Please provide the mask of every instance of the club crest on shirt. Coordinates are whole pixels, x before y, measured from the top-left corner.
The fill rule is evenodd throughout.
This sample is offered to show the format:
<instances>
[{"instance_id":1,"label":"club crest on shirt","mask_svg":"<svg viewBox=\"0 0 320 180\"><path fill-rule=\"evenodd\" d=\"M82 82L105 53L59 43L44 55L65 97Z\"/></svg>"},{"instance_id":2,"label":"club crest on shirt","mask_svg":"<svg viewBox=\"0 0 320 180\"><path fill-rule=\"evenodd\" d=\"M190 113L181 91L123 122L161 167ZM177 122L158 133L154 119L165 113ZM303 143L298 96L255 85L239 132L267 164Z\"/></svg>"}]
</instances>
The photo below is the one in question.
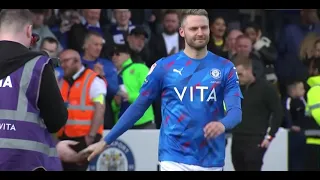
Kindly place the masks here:
<instances>
[{"instance_id":1,"label":"club crest on shirt","mask_svg":"<svg viewBox=\"0 0 320 180\"><path fill-rule=\"evenodd\" d=\"M215 79L220 79L221 77L221 71L218 69L214 68L210 71L210 75Z\"/></svg>"}]
</instances>

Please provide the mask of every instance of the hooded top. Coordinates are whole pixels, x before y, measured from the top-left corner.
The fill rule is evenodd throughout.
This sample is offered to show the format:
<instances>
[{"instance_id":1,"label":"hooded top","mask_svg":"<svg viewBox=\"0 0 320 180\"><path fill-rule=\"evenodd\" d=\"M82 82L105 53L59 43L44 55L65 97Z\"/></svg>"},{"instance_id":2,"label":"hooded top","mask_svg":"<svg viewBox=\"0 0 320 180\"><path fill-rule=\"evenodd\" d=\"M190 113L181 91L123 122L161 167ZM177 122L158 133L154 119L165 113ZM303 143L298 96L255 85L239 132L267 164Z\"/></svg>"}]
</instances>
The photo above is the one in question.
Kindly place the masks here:
<instances>
[{"instance_id":1,"label":"hooded top","mask_svg":"<svg viewBox=\"0 0 320 180\"><path fill-rule=\"evenodd\" d=\"M54 133L64 126L67 120L68 114L66 107L64 106L64 102L61 96L59 88L55 77L53 68L54 63L51 59L49 64L53 66L51 67L46 65L42 73L42 77L40 87L38 103L38 106L40 110L40 116L42 117L47 128L50 133ZM11 41L0 41L0 80L6 77L23 66L29 61L34 58L41 55L46 56L48 55L44 52L35 52L30 50L26 47L19 43Z\"/></svg>"},{"instance_id":2,"label":"hooded top","mask_svg":"<svg viewBox=\"0 0 320 180\"><path fill-rule=\"evenodd\" d=\"M11 41L0 41L0 79L2 79L7 76L11 74L13 72L17 70L29 61L37 56L42 55L47 55L43 52L35 52L30 50L26 47L19 43Z\"/></svg>"}]
</instances>

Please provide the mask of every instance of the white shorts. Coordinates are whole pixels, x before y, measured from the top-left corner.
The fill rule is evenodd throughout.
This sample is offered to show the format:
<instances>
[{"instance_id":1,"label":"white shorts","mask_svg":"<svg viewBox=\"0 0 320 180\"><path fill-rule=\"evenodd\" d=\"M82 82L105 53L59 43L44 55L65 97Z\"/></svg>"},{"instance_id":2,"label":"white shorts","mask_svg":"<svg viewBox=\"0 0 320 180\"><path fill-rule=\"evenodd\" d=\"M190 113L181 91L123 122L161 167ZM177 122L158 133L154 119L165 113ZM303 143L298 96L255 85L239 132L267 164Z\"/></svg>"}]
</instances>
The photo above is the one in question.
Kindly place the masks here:
<instances>
[{"instance_id":1,"label":"white shorts","mask_svg":"<svg viewBox=\"0 0 320 180\"><path fill-rule=\"evenodd\" d=\"M178 163L170 161L164 161L160 162L160 171L222 171L223 169L223 167L203 167L194 165L190 165L181 163Z\"/></svg>"}]
</instances>

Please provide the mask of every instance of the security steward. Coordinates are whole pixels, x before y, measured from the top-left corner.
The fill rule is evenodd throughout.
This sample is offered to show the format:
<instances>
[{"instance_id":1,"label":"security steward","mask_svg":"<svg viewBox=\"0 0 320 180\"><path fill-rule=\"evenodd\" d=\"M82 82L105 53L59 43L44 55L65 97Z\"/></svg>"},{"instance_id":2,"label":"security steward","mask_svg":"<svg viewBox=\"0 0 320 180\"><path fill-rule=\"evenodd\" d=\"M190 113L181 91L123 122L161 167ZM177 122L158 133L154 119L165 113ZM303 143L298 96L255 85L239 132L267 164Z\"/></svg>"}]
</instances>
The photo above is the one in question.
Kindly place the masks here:
<instances>
[{"instance_id":1,"label":"security steward","mask_svg":"<svg viewBox=\"0 0 320 180\"><path fill-rule=\"evenodd\" d=\"M92 70L85 68L81 62L81 59L79 53L70 49L64 51L59 55L61 66L64 71L64 78L59 81L59 85L61 93L69 114L68 119L66 124L57 134L60 140L73 140L79 142L73 149L78 152L82 150L91 144L100 140L103 133L103 125L105 106L106 87L107 85L105 80ZM86 171L89 163L85 163L80 165L73 163L63 163L64 171Z\"/></svg>"},{"instance_id":2,"label":"security steward","mask_svg":"<svg viewBox=\"0 0 320 180\"><path fill-rule=\"evenodd\" d=\"M139 95L141 86L142 86L149 72L149 68L145 64L139 63L134 63L131 58L130 53L128 46L124 45L117 45L114 49L112 60L119 72L119 76L122 78L125 90L127 92L128 98L126 99L121 98L121 103L117 103L118 106L120 106L120 113L115 117L120 117L126 109L131 104L136 100ZM136 122L132 129L156 129L156 126L154 122L154 111L151 105L146 111L142 117Z\"/></svg>"},{"instance_id":3,"label":"security steward","mask_svg":"<svg viewBox=\"0 0 320 180\"><path fill-rule=\"evenodd\" d=\"M306 153L305 170L310 171L319 171L320 169L320 72L319 74L320 68L320 61L316 60L313 65L313 70L311 73L311 77L307 80L307 84L311 87L307 93L307 100L306 113L312 120L306 122L306 128L305 132L306 140Z\"/></svg>"},{"instance_id":4,"label":"security steward","mask_svg":"<svg viewBox=\"0 0 320 180\"><path fill-rule=\"evenodd\" d=\"M68 113L56 82L51 58L40 52L32 52L28 48L36 42L32 32L32 15L30 11L26 9L2 9L0 15L0 158L0 171L57 171L62 170L60 158L65 161L66 156L73 156L77 153L68 150L68 140L58 146L59 150L63 154L58 154L56 147L56 141L52 138L51 133L56 133L60 128L64 126L67 120Z\"/></svg>"}]
</instances>

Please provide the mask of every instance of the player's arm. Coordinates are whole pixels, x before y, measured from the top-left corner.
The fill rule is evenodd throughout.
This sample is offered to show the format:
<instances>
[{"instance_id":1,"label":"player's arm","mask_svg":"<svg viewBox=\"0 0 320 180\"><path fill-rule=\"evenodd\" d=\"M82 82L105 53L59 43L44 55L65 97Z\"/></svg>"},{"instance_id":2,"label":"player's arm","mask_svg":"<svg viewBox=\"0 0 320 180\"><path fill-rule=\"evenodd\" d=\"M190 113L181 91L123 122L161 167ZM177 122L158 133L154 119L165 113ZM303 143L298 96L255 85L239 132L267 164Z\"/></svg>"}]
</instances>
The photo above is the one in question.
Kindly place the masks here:
<instances>
[{"instance_id":1,"label":"player's arm","mask_svg":"<svg viewBox=\"0 0 320 180\"><path fill-rule=\"evenodd\" d=\"M139 84L139 89L127 89L128 93L128 99L129 103L133 103L138 97L140 93L139 92L140 89L142 85L143 85L146 78L148 74L149 70L149 68L143 64L137 64L135 65L136 69L136 82L134 82Z\"/></svg>"},{"instance_id":2,"label":"player's arm","mask_svg":"<svg viewBox=\"0 0 320 180\"><path fill-rule=\"evenodd\" d=\"M281 125L283 116L283 109L279 95L276 89L272 84L268 84L265 89L264 98L266 102L267 107L272 113L272 115L270 121L270 130L268 134L269 135L272 137L275 137L275 135Z\"/></svg>"},{"instance_id":3,"label":"player's arm","mask_svg":"<svg viewBox=\"0 0 320 180\"><path fill-rule=\"evenodd\" d=\"M119 120L104 139L107 144L110 144L130 128L142 117L144 113L152 103L159 95L161 93L162 85L162 77L164 73L163 69L161 65L161 60L160 60L151 67L151 68L143 86L141 87L140 94L136 100L134 102L124 113L120 118Z\"/></svg>"},{"instance_id":4,"label":"player's arm","mask_svg":"<svg viewBox=\"0 0 320 180\"><path fill-rule=\"evenodd\" d=\"M225 127L226 131L233 128L238 124L241 122L242 116L241 104L241 100L243 97L239 86L239 82L235 67L232 65L227 72L225 81L224 100L226 108L226 116L222 119L220 121Z\"/></svg>"},{"instance_id":5,"label":"player's arm","mask_svg":"<svg viewBox=\"0 0 320 180\"><path fill-rule=\"evenodd\" d=\"M105 97L107 93L107 90L105 81L99 77L96 77L93 81L89 90L89 94L91 99L94 104L94 113L88 136L94 140L95 137L101 124L103 124L105 109Z\"/></svg>"}]
</instances>

